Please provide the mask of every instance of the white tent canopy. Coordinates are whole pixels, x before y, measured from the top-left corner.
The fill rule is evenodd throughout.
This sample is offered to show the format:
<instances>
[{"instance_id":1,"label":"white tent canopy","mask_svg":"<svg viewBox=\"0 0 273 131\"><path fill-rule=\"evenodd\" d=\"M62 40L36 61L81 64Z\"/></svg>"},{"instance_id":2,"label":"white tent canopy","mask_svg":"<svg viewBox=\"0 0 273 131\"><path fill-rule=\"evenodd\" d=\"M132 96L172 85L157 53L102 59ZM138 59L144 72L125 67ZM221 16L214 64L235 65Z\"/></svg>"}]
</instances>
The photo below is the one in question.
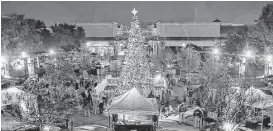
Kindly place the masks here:
<instances>
[{"instance_id":1,"label":"white tent canopy","mask_svg":"<svg viewBox=\"0 0 273 131\"><path fill-rule=\"evenodd\" d=\"M272 96L265 94L262 90L254 88L255 87L251 87L245 91L245 95L248 96L250 96L254 98L265 99L271 98Z\"/></svg>"},{"instance_id":2,"label":"white tent canopy","mask_svg":"<svg viewBox=\"0 0 273 131\"><path fill-rule=\"evenodd\" d=\"M249 105L249 103L251 103L250 107L251 106L256 108L265 109L269 107L273 106L273 97L270 95L265 94L262 90L254 88L255 87L251 87L244 92L244 93L246 97L246 101L247 103L245 104ZM240 87L231 87L236 90L236 93L240 93L241 89ZM236 99L235 100L234 98L233 103L236 103Z\"/></svg>"},{"instance_id":3,"label":"white tent canopy","mask_svg":"<svg viewBox=\"0 0 273 131\"><path fill-rule=\"evenodd\" d=\"M109 113L112 114L117 114L119 113L131 115L158 115L159 111L158 112L158 107L155 99L148 99L141 95L136 88L131 89L131 90L120 96L113 98L111 103L110 104Z\"/></svg>"},{"instance_id":4,"label":"white tent canopy","mask_svg":"<svg viewBox=\"0 0 273 131\"><path fill-rule=\"evenodd\" d=\"M105 88L108 84L107 80L107 76L103 81L96 86L95 89L97 95L101 95L100 94Z\"/></svg>"}]
</instances>

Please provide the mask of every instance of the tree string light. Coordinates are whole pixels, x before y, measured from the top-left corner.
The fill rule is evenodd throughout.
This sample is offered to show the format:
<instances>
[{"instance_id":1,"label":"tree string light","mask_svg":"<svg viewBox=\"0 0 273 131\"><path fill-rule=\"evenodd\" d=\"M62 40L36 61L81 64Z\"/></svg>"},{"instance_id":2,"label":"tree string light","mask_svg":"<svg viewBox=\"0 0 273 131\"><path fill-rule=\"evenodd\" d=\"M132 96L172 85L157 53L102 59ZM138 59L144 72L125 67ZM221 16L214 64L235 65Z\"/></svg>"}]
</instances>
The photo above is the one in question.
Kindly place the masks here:
<instances>
[{"instance_id":1,"label":"tree string light","mask_svg":"<svg viewBox=\"0 0 273 131\"><path fill-rule=\"evenodd\" d=\"M134 22L131 22L131 27L129 31L128 48L128 52L125 58L124 64L122 68L121 74L119 80L119 87L116 91L120 93L124 91L125 90L129 90L133 88L137 88L140 92L141 94L146 95L148 90L149 91L154 90L154 83L151 72L150 65L148 60L144 42L145 40L140 27L139 24L140 23L136 15L137 11L135 9L131 12L134 14L133 18Z\"/></svg>"}]
</instances>

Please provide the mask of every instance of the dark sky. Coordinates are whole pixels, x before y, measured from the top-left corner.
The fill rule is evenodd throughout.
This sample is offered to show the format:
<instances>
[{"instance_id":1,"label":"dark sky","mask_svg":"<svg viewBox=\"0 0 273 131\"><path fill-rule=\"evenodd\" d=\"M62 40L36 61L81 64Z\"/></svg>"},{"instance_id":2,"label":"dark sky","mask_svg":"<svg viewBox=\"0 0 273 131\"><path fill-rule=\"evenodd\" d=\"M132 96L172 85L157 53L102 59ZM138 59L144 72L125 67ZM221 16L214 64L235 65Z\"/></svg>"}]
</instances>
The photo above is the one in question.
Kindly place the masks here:
<instances>
[{"instance_id":1,"label":"dark sky","mask_svg":"<svg viewBox=\"0 0 273 131\"><path fill-rule=\"evenodd\" d=\"M128 2L124 1L117 2L111 1L112 2L102 1L103 2L97 1L93 2L85 1L81 2L67 1L69 2L61 1L54 1L38 2L34 1L24 2L2 2L2 15L16 12L19 13L24 14L28 17L43 20L47 25L51 25L53 21L54 22L115 22L127 25L131 22L132 15L131 11L135 6L138 11L138 16L141 21L150 22L154 21L155 22L159 20L166 21L178 21L189 22L194 21L203 22L211 22L217 18L224 22L231 23L241 23L250 24L260 15L262 8L267 2L258 1L258 2L251 1L249 2L245 1L241 2L237 1L232 1L226 2L222 1L216 2L218 1L207 2L203 1L199 2L195 1L177 1L173 2L155 1L148 2L148 1L133 2L129 1Z\"/></svg>"}]
</instances>

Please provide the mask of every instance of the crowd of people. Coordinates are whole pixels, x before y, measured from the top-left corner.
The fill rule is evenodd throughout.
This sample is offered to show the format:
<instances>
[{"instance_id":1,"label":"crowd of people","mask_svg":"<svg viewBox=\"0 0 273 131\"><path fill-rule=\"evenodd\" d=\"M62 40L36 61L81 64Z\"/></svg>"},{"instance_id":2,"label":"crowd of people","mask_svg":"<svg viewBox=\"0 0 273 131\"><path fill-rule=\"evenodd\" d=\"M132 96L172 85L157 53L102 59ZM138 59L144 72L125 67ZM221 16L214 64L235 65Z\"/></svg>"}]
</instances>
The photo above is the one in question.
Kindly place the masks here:
<instances>
[{"instance_id":1,"label":"crowd of people","mask_svg":"<svg viewBox=\"0 0 273 131\"><path fill-rule=\"evenodd\" d=\"M100 115L101 114L102 114L105 108L104 107L106 104L108 99L107 95L102 94L102 93L99 95L96 94L95 88L98 84L98 80L97 75L91 72L86 70L80 71L80 69L79 69L74 72L77 73L78 73L79 79L77 80L73 83L75 88L78 92L80 94L79 101L79 110L84 111L84 116L87 117L87 113L90 118L91 114L91 113L96 114L98 111Z\"/></svg>"},{"instance_id":2,"label":"crowd of people","mask_svg":"<svg viewBox=\"0 0 273 131\"><path fill-rule=\"evenodd\" d=\"M84 109L84 116L90 115L92 113L96 114L98 110L100 115L101 114L102 114L104 110L105 110L109 99L107 95L102 93L99 95L97 95L95 90L94 89L98 84L98 83L95 79L90 77L88 72L84 71L83 72L80 78L75 87L77 90L81 88L84 88L84 90L81 94L81 103L80 101L83 111ZM160 95L154 95L156 94L152 91L148 94L148 98L156 98L159 106L159 109L161 113L164 117L167 117L173 113L176 112L179 114L179 118L181 123L185 123L185 113L187 110L187 106L195 104L196 106L200 106L200 102L197 100L193 98L193 91L188 89L185 96L184 96L182 101L177 101L178 105L177 109L172 108L171 99L172 92L170 88L171 84L167 89L162 91ZM202 109L200 109L200 112L196 111L194 115L195 116L195 123L200 123L201 118L205 117L200 115L202 114L203 115L204 114Z\"/></svg>"},{"instance_id":3,"label":"crowd of people","mask_svg":"<svg viewBox=\"0 0 273 131\"><path fill-rule=\"evenodd\" d=\"M208 111L203 108L202 107L199 99L195 97L195 90L186 87L184 82L182 83L184 86L183 88L187 88L184 90L183 96L178 99L171 99L172 93L172 87L176 85L172 83L171 79L171 75L167 74L166 77L168 81L168 86L160 95L156 96L155 96L153 91L152 90L148 96L148 98L157 98L158 103L161 116L161 118L165 117L166 118L173 114L177 115L178 113L179 117L179 122L182 123L186 123L186 113L189 109L189 107L195 107L192 115L194 118L194 127L202 127L204 124L213 122L216 121L212 118L208 118ZM176 107L177 103L178 105L176 109L172 107Z\"/></svg>"}]
</instances>

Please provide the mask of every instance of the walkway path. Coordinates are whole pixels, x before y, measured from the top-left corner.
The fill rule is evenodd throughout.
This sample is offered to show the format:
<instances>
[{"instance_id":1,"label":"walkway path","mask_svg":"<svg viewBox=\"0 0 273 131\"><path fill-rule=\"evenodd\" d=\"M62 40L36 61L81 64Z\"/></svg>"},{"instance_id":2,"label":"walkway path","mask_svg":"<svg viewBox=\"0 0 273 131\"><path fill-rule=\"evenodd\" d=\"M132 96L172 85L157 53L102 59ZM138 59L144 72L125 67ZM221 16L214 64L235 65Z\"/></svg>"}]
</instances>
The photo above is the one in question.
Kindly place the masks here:
<instances>
[{"instance_id":1,"label":"walkway path","mask_svg":"<svg viewBox=\"0 0 273 131\"><path fill-rule=\"evenodd\" d=\"M90 118L79 115L78 114L74 117L72 119L74 123L74 126L73 130L76 131L106 131L108 124L108 118L107 113L106 113L102 115L100 114L92 114ZM188 125L184 124L179 124L176 122L171 122L161 121L163 122L159 122L159 126L165 131L198 131L198 129Z\"/></svg>"}]
</instances>

